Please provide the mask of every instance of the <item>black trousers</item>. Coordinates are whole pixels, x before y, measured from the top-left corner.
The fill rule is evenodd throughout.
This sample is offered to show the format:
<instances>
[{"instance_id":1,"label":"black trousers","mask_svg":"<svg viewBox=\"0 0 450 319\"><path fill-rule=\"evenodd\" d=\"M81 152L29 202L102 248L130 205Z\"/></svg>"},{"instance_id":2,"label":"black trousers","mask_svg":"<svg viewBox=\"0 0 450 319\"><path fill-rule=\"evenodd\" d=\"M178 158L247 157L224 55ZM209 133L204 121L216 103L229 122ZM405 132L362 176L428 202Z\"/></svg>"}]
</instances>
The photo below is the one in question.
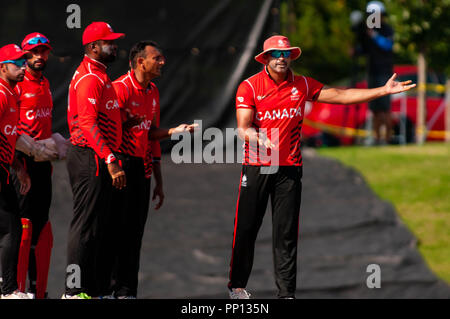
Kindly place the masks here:
<instances>
[{"instance_id":1,"label":"black trousers","mask_svg":"<svg viewBox=\"0 0 450 319\"><path fill-rule=\"evenodd\" d=\"M107 169L105 162L99 158L91 148L85 148L72 145L68 151L66 162L73 194L73 216L70 226L68 239L67 264L71 270L79 267L80 277L78 281L75 272L68 272L66 278L66 294L73 295L83 292L97 297L100 293L102 275L105 271L104 265L108 262L104 260L105 250L110 249L112 244L108 237L108 229L110 221L113 216L112 200L113 192L112 180Z\"/></svg>"},{"instance_id":2,"label":"black trousers","mask_svg":"<svg viewBox=\"0 0 450 319\"><path fill-rule=\"evenodd\" d=\"M19 211L21 218L26 218L30 220L32 224L32 239L30 252L28 273L30 282L30 291L35 293L36 269L36 260L34 248L38 241L41 231L49 219L49 213L52 197L52 167L51 162L47 161L43 162L37 162L32 158L20 152L19 158L23 161L31 180L31 187L29 191L26 195L20 195L18 191L20 186L17 176L13 174L14 184L18 195L19 207Z\"/></svg>"},{"instance_id":3,"label":"black trousers","mask_svg":"<svg viewBox=\"0 0 450 319\"><path fill-rule=\"evenodd\" d=\"M120 208L117 212L116 224L114 228L116 234L114 267L112 279L114 296L137 296L138 280L138 275L140 263L140 255L144 231L149 209L150 179L145 179L143 158L124 155L123 166L127 179L127 186L122 192L115 191L114 199L115 207Z\"/></svg>"},{"instance_id":4,"label":"black trousers","mask_svg":"<svg viewBox=\"0 0 450 319\"><path fill-rule=\"evenodd\" d=\"M9 165L0 162L0 249L0 260L2 272L1 294L9 294L18 289L17 278L17 267L22 231L22 227L20 217L16 191L10 178Z\"/></svg>"},{"instance_id":5,"label":"black trousers","mask_svg":"<svg viewBox=\"0 0 450 319\"><path fill-rule=\"evenodd\" d=\"M235 221L232 252L228 288L246 288L253 264L255 243L267 206L270 196L272 209L272 220L273 258L275 273L275 280L278 290L278 297L294 297L296 288L297 260L297 250L299 223L299 214L301 201L302 177L302 167L286 166L280 166L275 174L261 174L261 168L257 166L243 165L242 169Z\"/></svg>"}]
</instances>

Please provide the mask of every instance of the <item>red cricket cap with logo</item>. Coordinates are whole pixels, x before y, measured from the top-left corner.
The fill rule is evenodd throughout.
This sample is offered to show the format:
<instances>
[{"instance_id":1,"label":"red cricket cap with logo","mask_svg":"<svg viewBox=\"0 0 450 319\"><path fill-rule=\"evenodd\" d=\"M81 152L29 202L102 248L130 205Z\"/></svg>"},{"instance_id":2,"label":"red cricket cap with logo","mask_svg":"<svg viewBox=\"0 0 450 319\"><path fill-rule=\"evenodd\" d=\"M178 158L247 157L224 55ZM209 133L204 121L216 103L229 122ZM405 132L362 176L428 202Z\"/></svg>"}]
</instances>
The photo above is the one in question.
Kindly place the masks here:
<instances>
[{"instance_id":1,"label":"red cricket cap with logo","mask_svg":"<svg viewBox=\"0 0 450 319\"><path fill-rule=\"evenodd\" d=\"M99 40L114 40L125 37L125 33L115 33L112 28L108 23L104 22L93 22L87 26L83 33L82 40L83 45Z\"/></svg>"},{"instance_id":2,"label":"red cricket cap with logo","mask_svg":"<svg viewBox=\"0 0 450 319\"><path fill-rule=\"evenodd\" d=\"M22 49L27 50L31 50L39 46L44 46L52 50L52 47L50 46L50 42L46 36L41 33L35 32L28 34L23 40L21 45Z\"/></svg>"},{"instance_id":3,"label":"red cricket cap with logo","mask_svg":"<svg viewBox=\"0 0 450 319\"><path fill-rule=\"evenodd\" d=\"M16 60L22 58L28 58L31 56L30 52L21 49L18 45L14 44L9 44L0 48L0 62L1 62L9 60Z\"/></svg>"},{"instance_id":4,"label":"red cricket cap with logo","mask_svg":"<svg viewBox=\"0 0 450 319\"><path fill-rule=\"evenodd\" d=\"M299 47L292 47L288 38L280 35L276 35L269 38L265 40L263 47L263 52L255 56L255 60L263 64L267 64L268 60L266 54L267 52L275 50L280 50L291 51L291 57L290 55L291 60L296 60L300 56L302 52Z\"/></svg>"}]
</instances>

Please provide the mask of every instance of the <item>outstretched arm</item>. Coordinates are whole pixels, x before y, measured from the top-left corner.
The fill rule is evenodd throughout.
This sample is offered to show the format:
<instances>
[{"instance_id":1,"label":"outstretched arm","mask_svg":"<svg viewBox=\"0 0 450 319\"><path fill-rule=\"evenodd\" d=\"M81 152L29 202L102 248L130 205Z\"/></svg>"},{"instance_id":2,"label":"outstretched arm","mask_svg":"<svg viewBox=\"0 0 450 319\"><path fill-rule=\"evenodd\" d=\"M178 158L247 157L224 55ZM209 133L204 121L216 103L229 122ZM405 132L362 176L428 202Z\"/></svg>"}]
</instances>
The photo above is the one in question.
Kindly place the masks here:
<instances>
[{"instance_id":1,"label":"outstretched arm","mask_svg":"<svg viewBox=\"0 0 450 319\"><path fill-rule=\"evenodd\" d=\"M173 134L187 132L193 132L196 127L198 127L198 124L182 124L178 126L177 127L168 129L155 127L151 127L149 134L150 140L159 140L164 139L169 137Z\"/></svg>"},{"instance_id":2,"label":"outstretched arm","mask_svg":"<svg viewBox=\"0 0 450 319\"><path fill-rule=\"evenodd\" d=\"M370 89L358 89L354 88L348 89L340 89L334 88L322 89L317 100L318 102L334 104L347 104L364 103L383 96L407 91L416 86L416 84L411 84L411 80L401 82L395 81L397 75L395 72L392 77L388 80L384 86Z\"/></svg>"}]
</instances>

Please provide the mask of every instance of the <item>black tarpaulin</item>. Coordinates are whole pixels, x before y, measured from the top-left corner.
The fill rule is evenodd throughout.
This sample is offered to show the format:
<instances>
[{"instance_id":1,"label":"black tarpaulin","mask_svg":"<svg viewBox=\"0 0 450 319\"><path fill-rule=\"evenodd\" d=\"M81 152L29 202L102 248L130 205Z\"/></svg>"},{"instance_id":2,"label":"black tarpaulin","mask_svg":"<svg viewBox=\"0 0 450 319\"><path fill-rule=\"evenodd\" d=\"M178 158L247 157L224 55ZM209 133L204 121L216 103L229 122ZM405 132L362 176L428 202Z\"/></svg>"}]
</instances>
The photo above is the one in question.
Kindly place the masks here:
<instances>
[{"instance_id":1,"label":"black tarpaulin","mask_svg":"<svg viewBox=\"0 0 450 319\"><path fill-rule=\"evenodd\" d=\"M450 298L450 287L431 272L417 248L418 243L415 237L399 219L395 209L390 203L380 200L357 172L332 160L305 154L302 201L300 221L298 260L297 298ZM163 156L162 169L164 178L165 202L160 211L150 210L142 246L139 293L139 298L227 298L227 284L240 172L240 164L174 164L168 156ZM55 165L55 192L51 214L55 238L49 286L52 297L62 293L64 281L66 238L71 212L71 198L66 169L63 163ZM273 273L271 212L268 208L256 242L254 267L248 284L249 290L254 298L276 298L276 289ZM379 265L381 273L381 288L368 288L367 283L369 275L368 266L373 264Z\"/></svg>"}]
</instances>

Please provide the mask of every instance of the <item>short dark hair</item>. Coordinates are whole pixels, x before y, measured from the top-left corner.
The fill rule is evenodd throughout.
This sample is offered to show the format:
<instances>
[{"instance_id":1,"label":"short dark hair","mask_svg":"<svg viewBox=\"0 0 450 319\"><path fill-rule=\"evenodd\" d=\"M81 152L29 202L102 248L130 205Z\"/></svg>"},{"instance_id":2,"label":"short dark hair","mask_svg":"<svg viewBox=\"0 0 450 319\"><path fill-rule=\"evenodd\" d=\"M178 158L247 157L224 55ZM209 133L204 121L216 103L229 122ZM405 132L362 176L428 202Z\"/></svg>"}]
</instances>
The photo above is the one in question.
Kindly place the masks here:
<instances>
[{"instance_id":1,"label":"short dark hair","mask_svg":"<svg viewBox=\"0 0 450 319\"><path fill-rule=\"evenodd\" d=\"M146 57L145 49L147 46L151 46L161 51L161 49L158 44L154 41L150 40L142 40L144 41L140 41L133 45L133 46L130 50L129 56L129 60L133 69L137 67L137 58L140 57Z\"/></svg>"}]
</instances>

